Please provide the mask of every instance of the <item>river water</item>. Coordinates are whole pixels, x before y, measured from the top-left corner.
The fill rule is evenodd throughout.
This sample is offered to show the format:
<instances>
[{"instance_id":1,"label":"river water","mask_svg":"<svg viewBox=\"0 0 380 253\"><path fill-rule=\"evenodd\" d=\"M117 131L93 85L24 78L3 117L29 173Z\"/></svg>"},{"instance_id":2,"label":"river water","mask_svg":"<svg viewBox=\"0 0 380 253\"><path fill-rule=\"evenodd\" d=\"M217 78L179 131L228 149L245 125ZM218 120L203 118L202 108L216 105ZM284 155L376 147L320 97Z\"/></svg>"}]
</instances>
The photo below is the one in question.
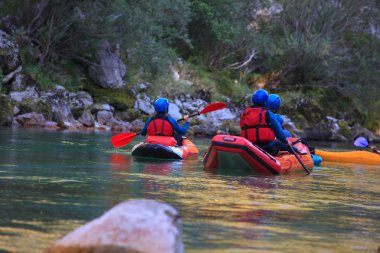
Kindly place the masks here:
<instances>
[{"instance_id":1,"label":"river water","mask_svg":"<svg viewBox=\"0 0 380 253\"><path fill-rule=\"evenodd\" d=\"M134 198L147 198L167 202L178 209L183 219L183 236L186 252L376 252L380 244L380 166L367 166L350 164L322 163L321 167L316 167L310 176L303 175L259 176L232 172L228 174L211 174L203 170L202 157L196 160L164 162L137 160L130 156L131 146L141 140L137 138L124 148L116 150L110 144L111 133L74 133L50 131L0 129L0 252L39 252L70 231L99 216L119 202ZM195 139L202 155L211 140Z\"/></svg>"}]
</instances>

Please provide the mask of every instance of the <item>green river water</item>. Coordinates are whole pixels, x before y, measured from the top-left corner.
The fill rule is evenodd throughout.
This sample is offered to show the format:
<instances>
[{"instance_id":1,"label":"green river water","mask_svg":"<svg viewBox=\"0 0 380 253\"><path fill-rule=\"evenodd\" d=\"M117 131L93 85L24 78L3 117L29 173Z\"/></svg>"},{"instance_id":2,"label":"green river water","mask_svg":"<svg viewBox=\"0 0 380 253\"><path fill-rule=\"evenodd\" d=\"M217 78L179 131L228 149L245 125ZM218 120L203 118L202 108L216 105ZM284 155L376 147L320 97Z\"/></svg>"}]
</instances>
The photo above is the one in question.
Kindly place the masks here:
<instances>
[{"instance_id":1,"label":"green river water","mask_svg":"<svg viewBox=\"0 0 380 253\"><path fill-rule=\"evenodd\" d=\"M213 174L203 171L202 156L197 160L164 162L135 160L130 155L131 147L142 139L137 139L123 149L114 149L110 143L111 133L73 133L50 131L0 129L0 252L40 252L62 236L85 223L101 215L118 203L133 198L147 198L167 202L179 210L183 220L183 236L186 252L319 252L323 253L338 252L377 252L380 242L380 166L329 163L323 162L321 167L316 167L310 176L303 175L257 176L239 173ZM194 139L201 153L205 152L210 140Z\"/></svg>"}]
</instances>

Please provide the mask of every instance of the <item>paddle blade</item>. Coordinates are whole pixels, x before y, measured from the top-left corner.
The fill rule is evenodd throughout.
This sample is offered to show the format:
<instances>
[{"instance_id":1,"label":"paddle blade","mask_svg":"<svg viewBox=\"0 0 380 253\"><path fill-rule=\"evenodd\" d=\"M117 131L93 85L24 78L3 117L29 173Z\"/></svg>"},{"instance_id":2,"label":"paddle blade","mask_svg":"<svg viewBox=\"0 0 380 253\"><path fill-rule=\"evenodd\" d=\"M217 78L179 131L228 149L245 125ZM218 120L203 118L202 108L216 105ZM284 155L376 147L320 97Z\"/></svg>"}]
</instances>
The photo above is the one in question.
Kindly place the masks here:
<instances>
[{"instance_id":1,"label":"paddle blade","mask_svg":"<svg viewBox=\"0 0 380 253\"><path fill-rule=\"evenodd\" d=\"M202 110L199 113L199 114L203 114L214 111L226 108L227 106L227 104L223 102L218 102L211 104L207 106Z\"/></svg>"},{"instance_id":2,"label":"paddle blade","mask_svg":"<svg viewBox=\"0 0 380 253\"><path fill-rule=\"evenodd\" d=\"M359 137L354 141L354 145L357 147L361 147L364 148L368 147L369 144L367 139L363 137Z\"/></svg>"},{"instance_id":3,"label":"paddle blade","mask_svg":"<svg viewBox=\"0 0 380 253\"><path fill-rule=\"evenodd\" d=\"M134 137L138 135L140 133L126 132L128 133L123 133L116 135L112 137L111 138L111 143L115 148L119 148L124 146L126 145L134 139Z\"/></svg>"}]
</instances>

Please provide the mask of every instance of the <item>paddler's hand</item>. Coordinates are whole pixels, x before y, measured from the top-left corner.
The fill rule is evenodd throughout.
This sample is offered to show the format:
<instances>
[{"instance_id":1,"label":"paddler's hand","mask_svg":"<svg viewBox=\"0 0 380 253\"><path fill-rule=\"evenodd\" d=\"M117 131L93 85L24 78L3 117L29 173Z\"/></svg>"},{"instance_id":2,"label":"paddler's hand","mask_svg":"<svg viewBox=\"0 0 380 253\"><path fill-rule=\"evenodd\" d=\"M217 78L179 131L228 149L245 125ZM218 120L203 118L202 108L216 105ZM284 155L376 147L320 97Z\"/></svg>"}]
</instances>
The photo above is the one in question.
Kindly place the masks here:
<instances>
[{"instance_id":1,"label":"paddler's hand","mask_svg":"<svg viewBox=\"0 0 380 253\"><path fill-rule=\"evenodd\" d=\"M295 153L300 153L298 149L299 148L297 148L292 145L292 141L288 140L287 139L287 144L289 147L290 150L290 145L292 147Z\"/></svg>"},{"instance_id":2,"label":"paddler's hand","mask_svg":"<svg viewBox=\"0 0 380 253\"><path fill-rule=\"evenodd\" d=\"M189 118L189 115L184 115L183 118L184 121L187 122Z\"/></svg>"}]
</instances>

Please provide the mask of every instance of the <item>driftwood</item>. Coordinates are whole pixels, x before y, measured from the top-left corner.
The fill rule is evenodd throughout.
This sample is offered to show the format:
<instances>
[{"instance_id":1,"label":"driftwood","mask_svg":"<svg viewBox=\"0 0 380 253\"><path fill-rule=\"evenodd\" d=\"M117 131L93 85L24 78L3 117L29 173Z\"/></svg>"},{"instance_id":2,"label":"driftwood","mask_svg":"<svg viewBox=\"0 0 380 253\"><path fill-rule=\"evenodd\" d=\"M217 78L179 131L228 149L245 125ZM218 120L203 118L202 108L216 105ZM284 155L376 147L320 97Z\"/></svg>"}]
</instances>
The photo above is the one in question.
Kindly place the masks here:
<instances>
[{"instance_id":1,"label":"driftwood","mask_svg":"<svg viewBox=\"0 0 380 253\"><path fill-rule=\"evenodd\" d=\"M11 72L4 77L3 78L1 81L1 84L6 83L8 83L12 78L13 80L14 76L22 71L22 66L19 66L17 69Z\"/></svg>"},{"instance_id":2,"label":"driftwood","mask_svg":"<svg viewBox=\"0 0 380 253\"><path fill-rule=\"evenodd\" d=\"M251 53L247 56L245 58L247 59L242 63L237 62L229 65L225 68L232 69L236 69L234 70L240 69L244 67L250 63L257 53L256 49L252 49Z\"/></svg>"}]
</instances>

